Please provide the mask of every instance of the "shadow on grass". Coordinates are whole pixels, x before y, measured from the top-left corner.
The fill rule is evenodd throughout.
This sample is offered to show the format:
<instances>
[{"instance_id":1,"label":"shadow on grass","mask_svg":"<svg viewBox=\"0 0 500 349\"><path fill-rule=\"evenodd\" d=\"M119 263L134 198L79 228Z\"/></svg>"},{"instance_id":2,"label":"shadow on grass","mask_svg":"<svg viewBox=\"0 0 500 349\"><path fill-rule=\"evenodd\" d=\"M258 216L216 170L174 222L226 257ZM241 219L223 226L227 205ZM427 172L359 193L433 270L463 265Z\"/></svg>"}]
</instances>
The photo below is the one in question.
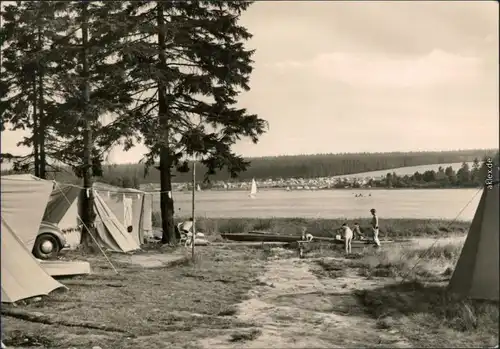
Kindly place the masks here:
<instances>
[{"instance_id":1,"label":"shadow on grass","mask_svg":"<svg viewBox=\"0 0 500 349\"><path fill-rule=\"evenodd\" d=\"M312 271L316 276L320 278L324 278L324 277L333 279L342 277L346 275L346 265L340 261L329 261L322 259L314 262L321 268L319 269L313 269Z\"/></svg>"},{"instance_id":2,"label":"shadow on grass","mask_svg":"<svg viewBox=\"0 0 500 349\"><path fill-rule=\"evenodd\" d=\"M239 342L250 341L254 340L260 336L261 334L261 330L257 329L252 329L248 331L242 331L236 332L231 334L229 341L232 342Z\"/></svg>"},{"instance_id":3,"label":"shadow on grass","mask_svg":"<svg viewBox=\"0 0 500 349\"><path fill-rule=\"evenodd\" d=\"M45 335L39 334L35 335L23 333L23 331L19 330L15 330L11 332L9 337L3 339L4 344L10 346L8 347L12 347L31 348L29 347L51 348L54 342L48 337L51 335Z\"/></svg>"},{"instance_id":4,"label":"shadow on grass","mask_svg":"<svg viewBox=\"0 0 500 349\"><path fill-rule=\"evenodd\" d=\"M400 283L369 290L357 291L356 295L368 314L377 320L378 327L385 329L396 328L400 331L410 340L413 345L421 347L479 347L498 344L498 302L463 300L449 293L444 285L425 285L421 282L412 282Z\"/></svg>"},{"instance_id":5,"label":"shadow on grass","mask_svg":"<svg viewBox=\"0 0 500 349\"><path fill-rule=\"evenodd\" d=\"M289 307L291 306L298 309L303 309L316 312L329 314L334 313L346 316L359 316L364 314L360 306L360 302L358 298L349 293L315 291L311 292L288 294L280 295L267 300L271 303L278 306Z\"/></svg>"}]
</instances>

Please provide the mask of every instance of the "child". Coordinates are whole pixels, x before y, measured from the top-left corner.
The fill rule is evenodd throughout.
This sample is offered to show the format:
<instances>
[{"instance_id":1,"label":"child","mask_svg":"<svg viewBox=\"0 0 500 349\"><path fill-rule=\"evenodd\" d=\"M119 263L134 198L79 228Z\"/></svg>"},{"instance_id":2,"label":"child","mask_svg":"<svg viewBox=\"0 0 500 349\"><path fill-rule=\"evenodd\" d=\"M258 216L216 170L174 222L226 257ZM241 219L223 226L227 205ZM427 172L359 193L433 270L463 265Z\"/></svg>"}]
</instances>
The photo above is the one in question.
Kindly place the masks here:
<instances>
[{"instance_id":1,"label":"child","mask_svg":"<svg viewBox=\"0 0 500 349\"><path fill-rule=\"evenodd\" d=\"M359 225L360 224L356 222L355 224L354 222L354 227L353 231L354 237L353 235L353 240L355 239L359 240L363 240L364 238L363 234L361 232Z\"/></svg>"},{"instance_id":2,"label":"child","mask_svg":"<svg viewBox=\"0 0 500 349\"><path fill-rule=\"evenodd\" d=\"M313 235L309 233L307 233L307 228L305 227L302 228L302 233L301 237L302 241L307 241L309 242L313 240Z\"/></svg>"}]
</instances>

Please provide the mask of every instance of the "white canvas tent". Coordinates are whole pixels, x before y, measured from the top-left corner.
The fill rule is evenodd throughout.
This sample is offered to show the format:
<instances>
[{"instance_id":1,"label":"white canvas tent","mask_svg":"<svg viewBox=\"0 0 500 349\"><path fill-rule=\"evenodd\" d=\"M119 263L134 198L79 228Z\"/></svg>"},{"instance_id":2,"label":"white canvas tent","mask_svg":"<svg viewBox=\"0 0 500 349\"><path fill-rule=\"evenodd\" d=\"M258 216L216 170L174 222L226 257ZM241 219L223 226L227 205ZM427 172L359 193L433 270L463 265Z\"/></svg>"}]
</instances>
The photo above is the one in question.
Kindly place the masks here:
<instances>
[{"instance_id":1,"label":"white canvas tent","mask_svg":"<svg viewBox=\"0 0 500 349\"><path fill-rule=\"evenodd\" d=\"M46 204L53 187L53 181L42 180L31 175L10 175L1 177L1 202L2 216L29 250L31 251L37 236L39 226L41 222ZM29 225L29 229L24 228Z\"/></svg>"},{"instance_id":2,"label":"white canvas tent","mask_svg":"<svg viewBox=\"0 0 500 349\"><path fill-rule=\"evenodd\" d=\"M117 252L129 252L139 249L144 240L144 236L150 233L152 229L151 217L152 211L152 196L138 190L120 188L100 183L94 183L94 207L96 214L97 239L99 244L106 249ZM79 241L79 237L78 228L80 224L79 205L82 195L86 195L85 191L70 185L58 184L51 195L51 199L48 205L43 219L56 224L69 235L78 234L73 240ZM127 230L130 226L131 231Z\"/></svg>"},{"instance_id":3,"label":"white canvas tent","mask_svg":"<svg viewBox=\"0 0 500 349\"><path fill-rule=\"evenodd\" d=\"M145 237L152 235L152 195L136 189L130 188L121 188L102 183L96 182L93 189L99 194L103 201L111 210L117 218L124 226L127 230L130 226L132 230L131 234L139 246L145 242Z\"/></svg>"},{"instance_id":4,"label":"white canvas tent","mask_svg":"<svg viewBox=\"0 0 500 349\"><path fill-rule=\"evenodd\" d=\"M56 289L64 286L47 274L31 253L31 249L35 240L45 207L47 203L53 185L52 181L45 181L29 175L22 175L18 176L1 176L1 200L2 204L1 223L1 297L2 302L9 303L24 299L47 294Z\"/></svg>"},{"instance_id":5,"label":"white canvas tent","mask_svg":"<svg viewBox=\"0 0 500 349\"><path fill-rule=\"evenodd\" d=\"M477 209L471 225L459 259L449 284L449 290L454 293L467 298L499 301L499 237L500 233L499 224L499 186L498 181L491 188L485 187Z\"/></svg>"}]
</instances>

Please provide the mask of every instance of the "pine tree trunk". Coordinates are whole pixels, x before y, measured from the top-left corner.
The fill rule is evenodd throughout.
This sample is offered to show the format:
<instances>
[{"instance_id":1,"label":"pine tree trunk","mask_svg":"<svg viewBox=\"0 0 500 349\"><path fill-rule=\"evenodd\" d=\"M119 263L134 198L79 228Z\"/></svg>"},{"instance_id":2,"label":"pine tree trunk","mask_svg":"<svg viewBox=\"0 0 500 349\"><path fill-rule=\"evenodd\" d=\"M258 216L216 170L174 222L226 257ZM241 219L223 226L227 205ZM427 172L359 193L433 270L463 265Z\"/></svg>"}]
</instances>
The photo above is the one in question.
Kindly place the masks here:
<instances>
[{"instance_id":1,"label":"pine tree trunk","mask_svg":"<svg viewBox=\"0 0 500 349\"><path fill-rule=\"evenodd\" d=\"M32 102L33 108L33 145L34 167L34 174L36 177L40 177L40 171L39 173L40 168L39 155L39 125L38 112L37 89L36 76L33 70L33 79L32 83L33 93L33 98Z\"/></svg>"},{"instance_id":2,"label":"pine tree trunk","mask_svg":"<svg viewBox=\"0 0 500 349\"><path fill-rule=\"evenodd\" d=\"M162 244L175 244L176 242L174 219L173 220L174 210L171 180L170 157L168 148L162 148L160 152L160 181L161 187L160 202L161 208L162 230Z\"/></svg>"},{"instance_id":3,"label":"pine tree trunk","mask_svg":"<svg viewBox=\"0 0 500 349\"><path fill-rule=\"evenodd\" d=\"M38 98L39 106L39 110L38 123L39 121L38 134L39 156L39 177L46 180L46 164L45 141L45 133L46 129L45 124L44 107L45 109L44 100L44 95L43 76L44 72L42 63L38 61L38 90L39 94ZM40 51L42 47L41 28L39 26L38 31L38 45Z\"/></svg>"},{"instance_id":4,"label":"pine tree trunk","mask_svg":"<svg viewBox=\"0 0 500 349\"><path fill-rule=\"evenodd\" d=\"M83 171L83 184L84 190L82 199L82 223L83 223L80 243L87 251L93 251L93 241L92 237L94 226L94 200L92 188L92 165L91 152L93 145L92 141L91 116L89 112L90 102L90 94L88 60L88 16L87 12L88 2L82 2L82 48L83 46L82 59L83 95L84 103L83 118L85 122L84 138Z\"/></svg>"},{"instance_id":5,"label":"pine tree trunk","mask_svg":"<svg viewBox=\"0 0 500 349\"><path fill-rule=\"evenodd\" d=\"M166 86L160 78L158 82L159 96L159 122L164 134L164 136L160 151L160 178L161 192L160 197L162 228L162 243L176 244L176 240L175 229L173 217L174 213L174 207L172 194L171 171L172 164L171 159L171 155L169 149L169 129L168 102L166 94ZM160 69L165 69L166 65L165 51L166 49L166 39L164 31L165 24L163 6L163 2L157 2L157 22L159 30L158 41L160 51L159 60L159 65Z\"/></svg>"}]
</instances>

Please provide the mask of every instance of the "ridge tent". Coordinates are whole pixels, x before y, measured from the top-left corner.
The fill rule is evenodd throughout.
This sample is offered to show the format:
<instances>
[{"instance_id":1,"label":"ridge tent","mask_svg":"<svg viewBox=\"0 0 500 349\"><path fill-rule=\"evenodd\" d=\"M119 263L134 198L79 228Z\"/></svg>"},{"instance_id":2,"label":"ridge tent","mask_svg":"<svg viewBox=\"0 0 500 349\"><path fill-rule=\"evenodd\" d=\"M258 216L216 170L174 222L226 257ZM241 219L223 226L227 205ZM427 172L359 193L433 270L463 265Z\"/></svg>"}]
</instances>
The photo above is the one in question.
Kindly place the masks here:
<instances>
[{"instance_id":1,"label":"ridge tent","mask_svg":"<svg viewBox=\"0 0 500 349\"><path fill-rule=\"evenodd\" d=\"M449 284L449 290L463 297L467 298L499 301L499 236L500 232L499 225L499 183L497 179L491 188L485 187L472 222L465 242L455 269Z\"/></svg>"},{"instance_id":2,"label":"ridge tent","mask_svg":"<svg viewBox=\"0 0 500 349\"><path fill-rule=\"evenodd\" d=\"M151 220L152 202L147 198L150 196L139 190L118 188L99 183L94 183L94 207L96 214L96 220L97 242L103 247L115 252L128 252L140 249L140 245L144 238L144 232L149 232L152 228ZM51 199L45 212L44 220L57 224L66 235L72 247L79 244L80 238L79 228L81 224L80 218L80 211L82 195L87 195L83 189L71 185L57 184L51 195ZM133 227L131 233L127 230L129 226Z\"/></svg>"},{"instance_id":3,"label":"ridge tent","mask_svg":"<svg viewBox=\"0 0 500 349\"><path fill-rule=\"evenodd\" d=\"M48 294L58 288L65 287L50 276L36 260L30 251L37 234L44 210L53 186L53 182L39 179L29 175L22 175L18 176L1 176L1 197L2 203L1 226L1 294L2 302L11 303L24 299Z\"/></svg>"},{"instance_id":4,"label":"ridge tent","mask_svg":"<svg viewBox=\"0 0 500 349\"><path fill-rule=\"evenodd\" d=\"M112 211L117 218L124 226L126 230L132 229L131 234L134 238L137 244L142 245L145 241L145 236L152 236L152 195L140 190L131 188L120 188L112 185L96 182L93 187L96 192L100 195L104 202Z\"/></svg>"},{"instance_id":5,"label":"ridge tent","mask_svg":"<svg viewBox=\"0 0 500 349\"><path fill-rule=\"evenodd\" d=\"M30 251L32 250L38 233L39 226L42 220L44 209L53 187L53 181L43 180L28 174L21 175L10 175L1 177L1 214L12 229Z\"/></svg>"},{"instance_id":6,"label":"ridge tent","mask_svg":"<svg viewBox=\"0 0 500 349\"><path fill-rule=\"evenodd\" d=\"M27 249L11 227L6 222L3 216L1 218L1 230L2 234L1 243L1 254L2 258L1 265L1 299L2 303L12 303L20 300L37 296L47 295L54 290L65 286L53 279L37 261L28 249Z\"/></svg>"},{"instance_id":7,"label":"ridge tent","mask_svg":"<svg viewBox=\"0 0 500 349\"><path fill-rule=\"evenodd\" d=\"M98 241L101 245L106 247L110 250L120 252L128 252L140 249L140 245L135 240L131 233L129 233L125 227L117 218L112 211L106 204L98 193L94 191L94 205L97 216L95 224L98 232Z\"/></svg>"}]
</instances>

